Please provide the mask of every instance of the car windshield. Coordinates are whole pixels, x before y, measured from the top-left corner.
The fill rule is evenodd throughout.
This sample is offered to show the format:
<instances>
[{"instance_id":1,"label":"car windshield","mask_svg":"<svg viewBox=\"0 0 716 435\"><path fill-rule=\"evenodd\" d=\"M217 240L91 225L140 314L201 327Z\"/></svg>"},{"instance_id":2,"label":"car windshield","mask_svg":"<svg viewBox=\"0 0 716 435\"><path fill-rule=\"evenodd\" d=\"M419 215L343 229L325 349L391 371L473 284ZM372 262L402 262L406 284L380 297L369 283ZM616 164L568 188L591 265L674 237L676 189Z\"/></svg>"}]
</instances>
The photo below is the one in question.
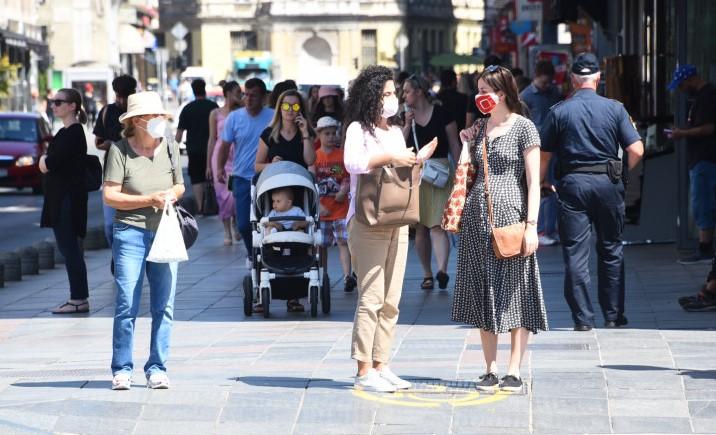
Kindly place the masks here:
<instances>
[{"instance_id":1,"label":"car windshield","mask_svg":"<svg viewBox=\"0 0 716 435\"><path fill-rule=\"evenodd\" d=\"M35 120L31 119L3 118L0 118L0 141L36 142L38 137L37 132L37 128Z\"/></svg>"}]
</instances>

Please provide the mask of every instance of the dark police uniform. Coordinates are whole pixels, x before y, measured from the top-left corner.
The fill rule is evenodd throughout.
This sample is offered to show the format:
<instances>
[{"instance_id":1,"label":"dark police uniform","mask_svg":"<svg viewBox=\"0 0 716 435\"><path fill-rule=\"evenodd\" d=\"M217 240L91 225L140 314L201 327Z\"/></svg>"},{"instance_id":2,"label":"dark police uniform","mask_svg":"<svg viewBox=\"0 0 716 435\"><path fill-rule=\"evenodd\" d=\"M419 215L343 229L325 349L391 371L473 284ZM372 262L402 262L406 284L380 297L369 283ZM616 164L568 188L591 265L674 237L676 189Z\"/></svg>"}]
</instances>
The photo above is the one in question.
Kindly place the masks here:
<instances>
[{"instance_id":1,"label":"dark police uniform","mask_svg":"<svg viewBox=\"0 0 716 435\"><path fill-rule=\"evenodd\" d=\"M550 109L540 134L543 151L555 153L558 160L559 228L565 266L564 292L576 326L594 326L594 314L588 293L589 279L589 261L591 230L593 224L597 234L598 276L598 300L606 321L625 325L624 308L624 265L622 245L622 234L624 222L624 185L621 178L612 171L620 165L619 148L625 148L641 139L622 103L599 96L594 90L581 89L570 98L557 104ZM576 73L589 74L599 71L598 61L592 54L578 56L572 69Z\"/></svg>"}]
</instances>

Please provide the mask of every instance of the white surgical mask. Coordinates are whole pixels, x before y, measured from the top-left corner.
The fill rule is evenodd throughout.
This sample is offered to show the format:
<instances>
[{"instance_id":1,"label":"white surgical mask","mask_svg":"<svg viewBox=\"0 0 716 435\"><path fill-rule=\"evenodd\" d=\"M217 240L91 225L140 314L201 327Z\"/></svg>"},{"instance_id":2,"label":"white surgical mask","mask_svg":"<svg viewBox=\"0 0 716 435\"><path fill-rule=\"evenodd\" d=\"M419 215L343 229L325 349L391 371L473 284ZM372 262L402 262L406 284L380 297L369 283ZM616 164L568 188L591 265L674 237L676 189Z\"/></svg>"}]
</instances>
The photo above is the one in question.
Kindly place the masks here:
<instances>
[{"instance_id":1,"label":"white surgical mask","mask_svg":"<svg viewBox=\"0 0 716 435\"><path fill-rule=\"evenodd\" d=\"M159 139L163 138L165 133L167 124L166 120L162 117L157 117L147 121L147 128L143 128L149 135L155 139Z\"/></svg>"},{"instance_id":2,"label":"white surgical mask","mask_svg":"<svg viewBox=\"0 0 716 435\"><path fill-rule=\"evenodd\" d=\"M396 115L399 109L399 102L397 97L393 96L384 98L383 102L382 115L383 118L390 118Z\"/></svg>"}]
</instances>

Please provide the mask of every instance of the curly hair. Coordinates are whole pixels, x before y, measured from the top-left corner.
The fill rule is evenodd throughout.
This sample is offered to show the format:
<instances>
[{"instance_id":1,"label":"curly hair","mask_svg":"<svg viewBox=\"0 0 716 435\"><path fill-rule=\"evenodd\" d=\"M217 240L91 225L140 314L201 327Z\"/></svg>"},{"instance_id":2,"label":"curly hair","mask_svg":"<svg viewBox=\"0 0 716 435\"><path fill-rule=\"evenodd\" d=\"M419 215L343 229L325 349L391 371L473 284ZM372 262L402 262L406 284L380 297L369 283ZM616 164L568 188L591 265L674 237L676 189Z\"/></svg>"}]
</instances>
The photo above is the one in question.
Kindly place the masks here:
<instances>
[{"instance_id":1,"label":"curly hair","mask_svg":"<svg viewBox=\"0 0 716 435\"><path fill-rule=\"evenodd\" d=\"M353 122L359 122L362 128L374 135L375 125L382 115L383 97L383 91L386 81L393 81L393 74L391 70L386 67L377 65L372 65L363 69L349 87L344 126L348 126ZM388 121L390 125L394 124L395 120L391 118Z\"/></svg>"}]
</instances>

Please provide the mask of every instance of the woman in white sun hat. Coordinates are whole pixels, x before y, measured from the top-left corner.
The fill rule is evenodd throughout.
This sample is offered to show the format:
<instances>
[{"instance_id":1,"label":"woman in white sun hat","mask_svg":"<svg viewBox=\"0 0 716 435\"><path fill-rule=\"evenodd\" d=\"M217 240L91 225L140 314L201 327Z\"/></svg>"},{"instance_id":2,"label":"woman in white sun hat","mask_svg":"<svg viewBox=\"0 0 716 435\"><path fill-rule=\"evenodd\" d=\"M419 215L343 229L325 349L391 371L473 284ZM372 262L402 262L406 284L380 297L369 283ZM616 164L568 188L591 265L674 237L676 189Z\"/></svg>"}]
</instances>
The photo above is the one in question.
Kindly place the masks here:
<instances>
[{"instance_id":1,"label":"woman in white sun hat","mask_svg":"<svg viewBox=\"0 0 716 435\"><path fill-rule=\"evenodd\" d=\"M179 158L178 144L171 140L171 135L165 134L168 113L164 108L159 95L154 92L141 92L129 96L127 112L118 118L124 127L122 140L112 145L108 155L104 187L104 200L107 205L117 210L113 226L113 257L115 261L115 280L117 291L113 331L113 353L111 367L113 375L112 389L125 390L130 388L133 368L132 354L134 327L139 308L144 274L148 278L150 290L150 309L152 317L150 355L144 367L148 388L159 389L170 388L165 366L169 349L177 275L177 263L162 264L146 261L160 221L165 200L175 201L185 193Z\"/></svg>"}]
</instances>

